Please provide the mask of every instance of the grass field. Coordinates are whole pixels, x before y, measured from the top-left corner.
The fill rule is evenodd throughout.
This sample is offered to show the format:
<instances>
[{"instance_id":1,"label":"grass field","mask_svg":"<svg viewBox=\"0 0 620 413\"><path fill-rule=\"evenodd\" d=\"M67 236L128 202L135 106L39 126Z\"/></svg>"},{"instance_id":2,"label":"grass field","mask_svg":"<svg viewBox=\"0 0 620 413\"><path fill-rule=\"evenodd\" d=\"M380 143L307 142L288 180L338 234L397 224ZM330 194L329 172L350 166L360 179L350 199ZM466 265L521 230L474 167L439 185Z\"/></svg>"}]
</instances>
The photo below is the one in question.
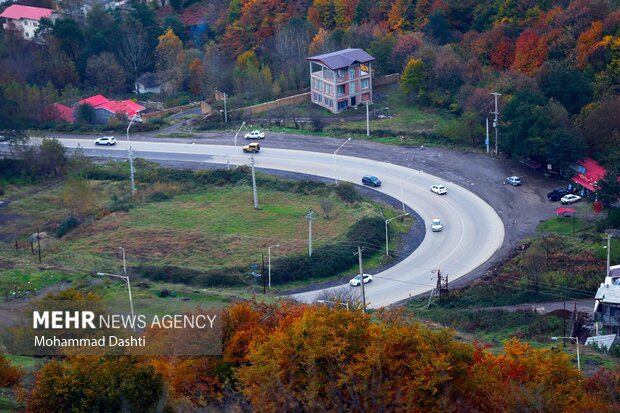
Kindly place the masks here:
<instances>
[{"instance_id":1,"label":"grass field","mask_svg":"<svg viewBox=\"0 0 620 413\"><path fill-rule=\"evenodd\" d=\"M282 245L272 252L277 256L300 253L307 249L308 222L304 217L310 207L315 211L321 211L321 196L292 194L266 189L259 190L259 210L253 209L252 192L249 186L243 185L179 195L168 201L152 203L128 211L111 214L71 233L66 239L53 245L49 252L53 261L86 269L107 268L117 270L120 264L118 247L125 247L128 265L144 262L154 265L169 265L205 269L221 266L245 265L250 261L260 259L261 252L266 252L268 246L278 244ZM318 247L326 242L343 237L350 225L365 216L379 213L379 209L369 203L346 205L333 195L333 210L327 219L319 212L317 220L313 222L313 245Z\"/></svg>"}]
</instances>

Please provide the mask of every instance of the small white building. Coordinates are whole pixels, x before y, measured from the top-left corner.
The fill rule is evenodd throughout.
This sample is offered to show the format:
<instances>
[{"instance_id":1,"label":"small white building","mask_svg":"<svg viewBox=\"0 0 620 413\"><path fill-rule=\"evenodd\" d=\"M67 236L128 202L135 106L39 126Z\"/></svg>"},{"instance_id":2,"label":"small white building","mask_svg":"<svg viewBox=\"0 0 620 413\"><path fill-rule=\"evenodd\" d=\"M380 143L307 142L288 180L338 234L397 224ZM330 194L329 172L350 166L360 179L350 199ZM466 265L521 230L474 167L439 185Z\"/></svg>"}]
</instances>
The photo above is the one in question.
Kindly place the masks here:
<instances>
[{"instance_id":1,"label":"small white building","mask_svg":"<svg viewBox=\"0 0 620 413\"><path fill-rule=\"evenodd\" d=\"M3 20L3 30L10 30L12 29L21 32L23 38L29 40L34 39L39 23L42 18L47 18L53 21L58 17L52 9L26 6L20 5L10 5L0 16Z\"/></svg>"},{"instance_id":2,"label":"small white building","mask_svg":"<svg viewBox=\"0 0 620 413\"><path fill-rule=\"evenodd\" d=\"M620 265L609 266L609 274L605 278L605 282L601 284L596 294L594 312L595 319L604 334L620 334Z\"/></svg>"}]
</instances>

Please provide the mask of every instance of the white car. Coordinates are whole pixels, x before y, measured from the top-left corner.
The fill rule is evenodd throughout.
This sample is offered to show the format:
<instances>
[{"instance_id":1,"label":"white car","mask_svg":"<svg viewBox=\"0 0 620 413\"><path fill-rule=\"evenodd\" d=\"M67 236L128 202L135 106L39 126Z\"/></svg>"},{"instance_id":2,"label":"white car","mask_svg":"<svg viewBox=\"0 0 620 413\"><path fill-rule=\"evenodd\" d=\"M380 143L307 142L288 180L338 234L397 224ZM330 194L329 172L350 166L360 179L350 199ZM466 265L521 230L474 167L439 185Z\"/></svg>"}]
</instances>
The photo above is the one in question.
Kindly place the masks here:
<instances>
[{"instance_id":1,"label":"white car","mask_svg":"<svg viewBox=\"0 0 620 413\"><path fill-rule=\"evenodd\" d=\"M440 219L433 219L431 223L431 228L433 232L438 232L443 230L443 227Z\"/></svg>"},{"instance_id":2,"label":"white car","mask_svg":"<svg viewBox=\"0 0 620 413\"><path fill-rule=\"evenodd\" d=\"M436 185L433 185L430 187L431 191L435 193L440 195L447 194L447 189L444 185L440 184Z\"/></svg>"},{"instance_id":3,"label":"white car","mask_svg":"<svg viewBox=\"0 0 620 413\"><path fill-rule=\"evenodd\" d=\"M254 130L246 134L245 137L246 140L255 139L264 139L265 137L265 133L258 130Z\"/></svg>"},{"instance_id":4,"label":"white car","mask_svg":"<svg viewBox=\"0 0 620 413\"><path fill-rule=\"evenodd\" d=\"M570 194L563 196L561 199L561 203L564 204L571 204L577 202L581 200L581 197L577 195L571 194Z\"/></svg>"},{"instance_id":5,"label":"white car","mask_svg":"<svg viewBox=\"0 0 620 413\"><path fill-rule=\"evenodd\" d=\"M105 137L101 137L95 140L95 144L98 145L107 145L109 146L114 145L116 144L116 140L114 136L103 136Z\"/></svg>"},{"instance_id":6,"label":"white car","mask_svg":"<svg viewBox=\"0 0 620 413\"><path fill-rule=\"evenodd\" d=\"M361 285L360 281L362 276L358 275L357 275L348 282L352 286L359 286ZM372 275L368 274L363 274L363 280L364 284L371 282L373 278Z\"/></svg>"},{"instance_id":7,"label":"white car","mask_svg":"<svg viewBox=\"0 0 620 413\"><path fill-rule=\"evenodd\" d=\"M516 176L510 176L505 179L505 183L507 183L513 186L518 186L522 184L522 181L520 177Z\"/></svg>"}]
</instances>

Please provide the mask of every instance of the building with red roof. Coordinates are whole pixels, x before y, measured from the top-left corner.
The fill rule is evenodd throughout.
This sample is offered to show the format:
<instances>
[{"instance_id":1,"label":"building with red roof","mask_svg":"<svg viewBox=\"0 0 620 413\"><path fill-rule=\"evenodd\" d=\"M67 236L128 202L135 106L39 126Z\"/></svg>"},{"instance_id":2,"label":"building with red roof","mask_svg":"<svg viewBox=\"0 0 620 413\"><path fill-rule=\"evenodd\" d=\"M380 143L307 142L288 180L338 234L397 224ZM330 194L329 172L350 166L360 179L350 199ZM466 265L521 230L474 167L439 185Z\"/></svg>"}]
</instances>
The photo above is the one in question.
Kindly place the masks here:
<instances>
[{"instance_id":1,"label":"building with red roof","mask_svg":"<svg viewBox=\"0 0 620 413\"><path fill-rule=\"evenodd\" d=\"M94 107L95 108L109 101L109 99L102 95L96 95L79 101L77 104L82 105L86 105L86 104Z\"/></svg>"},{"instance_id":2,"label":"building with red roof","mask_svg":"<svg viewBox=\"0 0 620 413\"><path fill-rule=\"evenodd\" d=\"M19 5L14 4L10 6L0 14L0 18L4 19L3 28L4 30L13 29L21 32L23 38L31 40L34 39L39 23L42 18L47 18L53 21L59 16L51 9Z\"/></svg>"},{"instance_id":3,"label":"building with red roof","mask_svg":"<svg viewBox=\"0 0 620 413\"><path fill-rule=\"evenodd\" d=\"M604 178L606 171L604 167L600 165L597 161L591 158L588 158L577 163L576 168L576 175L572 179L575 184L582 188L583 195L587 195L588 191L594 193L598 191L598 182Z\"/></svg>"},{"instance_id":4,"label":"building with red roof","mask_svg":"<svg viewBox=\"0 0 620 413\"><path fill-rule=\"evenodd\" d=\"M95 121L99 124L108 124L111 119L125 116L129 119L136 117L135 121L141 121L140 113L147 108L130 100L110 100L102 95L96 95L79 101L71 107L58 103L53 104L54 112L57 118L68 123L73 123L75 120L75 110L78 105L87 105L92 106L95 112Z\"/></svg>"}]
</instances>

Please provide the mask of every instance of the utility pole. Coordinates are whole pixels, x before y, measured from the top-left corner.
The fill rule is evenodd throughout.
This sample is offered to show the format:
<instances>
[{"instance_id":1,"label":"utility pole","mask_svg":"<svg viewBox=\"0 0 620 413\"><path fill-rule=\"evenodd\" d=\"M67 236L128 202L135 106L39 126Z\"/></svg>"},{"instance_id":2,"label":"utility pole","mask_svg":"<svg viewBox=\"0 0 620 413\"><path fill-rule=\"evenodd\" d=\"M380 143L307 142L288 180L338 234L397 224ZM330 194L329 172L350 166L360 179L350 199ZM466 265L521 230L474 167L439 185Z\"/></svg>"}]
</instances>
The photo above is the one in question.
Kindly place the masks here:
<instances>
[{"instance_id":1,"label":"utility pole","mask_svg":"<svg viewBox=\"0 0 620 413\"><path fill-rule=\"evenodd\" d=\"M313 209L309 209L309 212L305 215L304 216L307 220L308 218L309 228L309 233L308 252L310 258L312 255L312 221L316 220L317 219L314 215L314 211L311 210Z\"/></svg>"},{"instance_id":2,"label":"utility pole","mask_svg":"<svg viewBox=\"0 0 620 413\"><path fill-rule=\"evenodd\" d=\"M126 263L125 248L123 247L118 247L122 252L123 265L124 275L126 278L127 276L127 268Z\"/></svg>"},{"instance_id":3,"label":"utility pole","mask_svg":"<svg viewBox=\"0 0 620 413\"><path fill-rule=\"evenodd\" d=\"M133 151L131 145L128 150L128 156L130 164L130 168L131 188L131 197L132 201L134 200L135 186L135 171L133 157Z\"/></svg>"},{"instance_id":4,"label":"utility pole","mask_svg":"<svg viewBox=\"0 0 620 413\"><path fill-rule=\"evenodd\" d=\"M486 137L485 141L486 147L486 153L488 154L490 153L490 149L489 130L489 126L488 117L485 117L486 125Z\"/></svg>"},{"instance_id":5,"label":"utility pole","mask_svg":"<svg viewBox=\"0 0 620 413\"><path fill-rule=\"evenodd\" d=\"M362 250L360 246L358 246L358 252L357 252L359 264L359 269L361 286L362 296L362 312L365 312L365 308L366 304L365 295L364 278L363 265Z\"/></svg>"},{"instance_id":6,"label":"utility pole","mask_svg":"<svg viewBox=\"0 0 620 413\"><path fill-rule=\"evenodd\" d=\"M252 179L253 193L254 209L259 209L258 199L257 195L257 191L255 175L255 162L252 154L251 161L251 171Z\"/></svg>"},{"instance_id":7,"label":"utility pole","mask_svg":"<svg viewBox=\"0 0 620 413\"><path fill-rule=\"evenodd\" d=\"M495 108L494 112L490 112L495 115L494 116L493 126L495 129L495 155L498 155L498 120L499 114L498 103L498 99L501 94L497 92L492 92L491 95L494 95L495 101Z\"/></svg>"},{"instance_id":8,"label":"utility pole","mask_svg":"<svg viewBox=\"0 0 620 413\"><path fill-rule=\"evenodd\" d=\"M268 249L268 286L271 290L271 248L278 247L281 245L279 244L275 244L277 245L269 246Z\"/></svg>"}]
</instances>

